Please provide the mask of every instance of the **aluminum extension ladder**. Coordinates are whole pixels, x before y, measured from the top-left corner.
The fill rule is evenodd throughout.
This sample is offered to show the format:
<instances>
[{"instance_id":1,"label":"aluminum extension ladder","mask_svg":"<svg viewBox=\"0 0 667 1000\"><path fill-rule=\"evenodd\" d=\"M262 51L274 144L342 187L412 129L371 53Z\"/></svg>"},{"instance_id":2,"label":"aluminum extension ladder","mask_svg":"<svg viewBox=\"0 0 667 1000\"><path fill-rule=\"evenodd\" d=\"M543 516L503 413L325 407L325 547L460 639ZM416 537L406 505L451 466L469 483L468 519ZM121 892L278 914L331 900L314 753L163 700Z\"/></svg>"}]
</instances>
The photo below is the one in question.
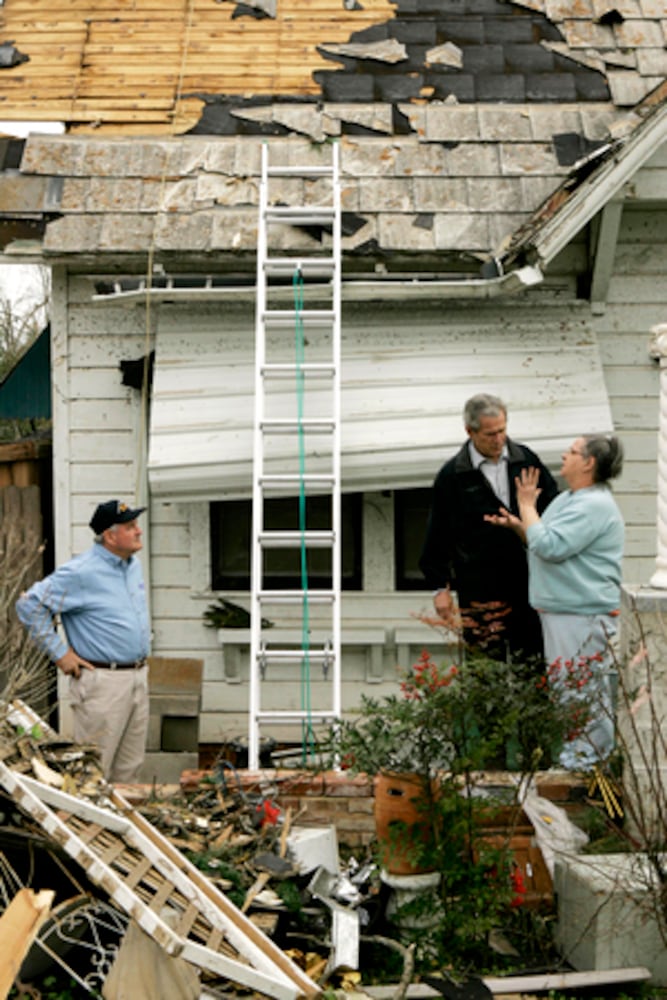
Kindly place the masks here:
<instances>
[{"instance_id":1,"label":"aluminum extension ladder","mask_svg":"<svg viewBox=\"0 0 667 1000\"><path fill-rule=\"evenodd\" d=\"M340 445L340 202L338 144L332 145L330 163L296 167L269 165L269 145L264 143L258 226L252 551L251 572L252 585L248 761L250 768L258 767L261 735L267 727L300 725L303 748L317 726L336 720L341 714L340 619L341 565ZM267 552L279 550L300 563L299 588L281 587L267 570ZM265 514L273 498L294 498L298 516L288 529L276 529ZM314 549L330 552L325 586L311 587L307 569ZM330 497L325 526L313 531L308 518L309 497ZM322 671L321 679L311 680L311 667ZM307 249L292 250L295 241ZM308 248L319 238L315 253ZM266 627L273 617L274 629Z\"/></svg>"}]
</instances>

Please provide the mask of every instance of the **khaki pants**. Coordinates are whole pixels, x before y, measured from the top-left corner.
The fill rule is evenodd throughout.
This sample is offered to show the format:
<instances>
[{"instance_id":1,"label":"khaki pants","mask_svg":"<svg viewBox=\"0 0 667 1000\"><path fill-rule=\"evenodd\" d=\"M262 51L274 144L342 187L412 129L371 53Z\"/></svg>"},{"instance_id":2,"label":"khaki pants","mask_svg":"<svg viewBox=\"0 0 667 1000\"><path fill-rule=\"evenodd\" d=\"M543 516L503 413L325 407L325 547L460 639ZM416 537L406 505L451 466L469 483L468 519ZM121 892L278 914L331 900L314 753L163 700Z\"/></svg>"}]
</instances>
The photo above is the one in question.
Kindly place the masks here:
<instances>
[{"instance_id":1,"label":"khaki pants","mask_svg":"<svg viewBox=\"0 0 667 1000\"><path fill-rule=\"evenodd\" d=\"M95 743L100 751L104 774L109 781L122 783L135 781L144 759L149 717L148 666L137 669L117 670L97 668L93 671L82 668L80 679L70 678L70 689L74 721L74 738L77 743Z\"/></svg>"}]
</instances>

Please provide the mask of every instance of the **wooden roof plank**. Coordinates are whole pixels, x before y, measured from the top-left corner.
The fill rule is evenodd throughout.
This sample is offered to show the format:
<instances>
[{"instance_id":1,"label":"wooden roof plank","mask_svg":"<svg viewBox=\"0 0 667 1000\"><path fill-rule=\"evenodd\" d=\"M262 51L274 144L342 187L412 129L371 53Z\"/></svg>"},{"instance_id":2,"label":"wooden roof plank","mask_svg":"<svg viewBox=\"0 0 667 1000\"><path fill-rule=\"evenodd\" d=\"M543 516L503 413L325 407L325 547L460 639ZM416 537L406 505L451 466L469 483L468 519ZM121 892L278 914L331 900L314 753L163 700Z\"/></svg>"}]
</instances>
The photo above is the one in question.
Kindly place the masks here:
<instances>
[{"instance_id":1,"label":"wooden roof plank","mask_svg":"<svg viewBox=\"0 0 667 1000\"><path fill-rule=\"evenodd\" d=\"M108 138L129 137L169 137L186 131L193 127L197 121L196 115L193 119L179 120L175 123L165 119L156 124L143 122L137 123L128 123L121 120L97 124L82 122L73 123L72 127L67 131L80 136L94 135L98 137L102 135Z\"/></svg>"},{"instance_id":2,"label":"wooden roof plank","mask_svg":"<svg viewBox=\"0 0 667 1000\"><path fill-rule=\"evenodd\" d=\"M86 19L93 19L99 16L101 12L107 11L109 17L129 17L138 12L154 11L164 12L171 10L182 17L185 5L183 0L93 0L59 0L53 4L42 1L41 17L51 17L55 21L67 16L72 17L73 12L81 12L81 16ZM10 0L5 5L5 16L23 12L27 18L40 4L39 0Z\"/></svg>"},{"instance_id":3,"label":"wooden roof plank","mask_svg":"<svg viewBox=\"0 0 667 1000\"><path fill-rule=\"evenodd\" d=\"M50 103L35 102L5 109L0 106L0 117L8 121L24 121L28 112L33 112L35 120L48 121L62 121L66 119L75 122L137 122L158 123L167 121L168 112L162 109L153 110L142 108L135 110L117 107L113 109L103 106L83 108L79 107L73 108L68 102Z\"/></svg>"}]
</instances>

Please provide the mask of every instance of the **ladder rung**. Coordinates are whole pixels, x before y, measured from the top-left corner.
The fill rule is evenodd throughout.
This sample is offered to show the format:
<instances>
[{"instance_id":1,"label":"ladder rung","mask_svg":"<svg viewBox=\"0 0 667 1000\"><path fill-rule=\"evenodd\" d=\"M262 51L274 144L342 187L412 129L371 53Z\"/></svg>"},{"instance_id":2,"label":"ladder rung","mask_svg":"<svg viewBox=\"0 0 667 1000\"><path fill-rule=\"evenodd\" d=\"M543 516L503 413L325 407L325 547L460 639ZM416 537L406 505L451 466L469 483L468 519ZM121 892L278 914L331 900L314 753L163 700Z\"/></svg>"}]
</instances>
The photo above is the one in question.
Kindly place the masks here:
<instances>
[{"instance_id":1,"label":"ladder rung","mask_svg":"<svg viewBox=\"0 0 667 1000\"><path fill-rule=\"evenodd\" d=\"M175 931L181 936L187 937L199 915L200 910L196 903L190 903L183 913Z\"/></svg>"},{"instance_id":2,"label":"ladder rung","mask_svg":"<svg viewBox=\"0 0 667 1000\"><path fill-rule=\"evenodd\" d=\"M330 604L334 602L335 596L333 591L317 589L318 590L260 590L258 594L259 599L267 603L276 603L295 604L300 603L307 598L308 602L312 604Z\"/></svg>"},{"instance_id":3,"label":"ladder rung","mask_svg":"<svg viewBox=\"0 0 667 1000\"><path fill-rule=\"evenodd\" d=\"M100 854L100 858L103 863L108 865L112 865L126 849L126 846L122 840L118 839L111 842L104 851Z\"/></svg>"},{"instance_id":4,"label":"ladder rung","mask_svg":"<svg viewBox=\"0 0 667 1000\"><path fill-rule=\"evenodd\" d=\"M328 486L333 487L336 481L336 477L332 474L316 473L289 473L260 476L259 481L260 485L268 489L272 488L277 489L288 487L307 485L316 486Z\"/></svg>"},{"instance_id":5,"label":"ladder rung","mask_svg":"<svg viewBox=\"0 0 667 1000\"><path fill-rule=\"evenodd\" d=\"M331 377L335 372L335 366L330 363L319 363L313 362L298 364L290 362L284 363L271 363L264 365L261 369L261 374L266 376L279 377L283 377L298 374L302 374L317 377Z\"/></svg>"},{"instance_id":6,"label":"ladder rung","mask_svg":"<svg viewBox=\"0 0 667 1000\"><path fill-rule=\"evenodd\" d=\"M261 719L267 722L271 722L300 721L304 719L329 720L338 718L338 714L331 710L312 711L304 710L276 710L274 711L261 711L257 713L257 720Z\"/></svg>"},{"instance_id":7,"label":"ladder rung","mask_svg":"<svg viewBox=\"0 0 667 1000\"><path fill-rule=\"evenodd\" d=\"M331 432L335 429L336 425L335 421L331 419L317 418L310 418L302 419L295 418L291 419L268 419L261 422L261 429L267 433L304 431L312 433L324 433Z\"/></svg>"},{"instance_id":8,"label":"ladder rung","mask_svg":"<svg viewBox=\"0 0 667 1000\"><path fill-rule=\"evenodd\" d=\"M289 176L310 177L333 176L334 171L332 165L292 166L272 166L268 165L267 170L267 176Z\"/></svg>"},{"instance_id":9,"label":"ladder rung","mask_svg":"<svg viewBox=\"0 0 667 1000\"><path fill-rule=\"evenodd\" d=\"M217 951L224 939L224 934L221 928L215 927L209 936L205 943L206 947L214 951Z\"/></svg>"},{"instance_id":10,"label":"ladder rung","mask_svg":"<svg viewBox=\"0 0 667 1000\"><path fill-rule=\"evenodd\" d=\"M275 326L286 325L293 327L297 317L304 325L315 326L331 326L335 318L335 314L333 310L302 310L298 312L290 309L282 310L268 310L264 312L262 318L265 323Z\"/></svg>"},{"instance_id":11,"label":"ladder rung","mask_svg":"<svg viewBox=\"0 0 667 1000\"><path fill-rule=\"evenodd\" d=\"M309 258L305 259L285 258L268 258L264 264L265 274L272 276L286 276L301 273L304 277L315 276L327 276L333 274L335 267L335 261L330 258Z\"/></svg>"},{"instance_id":12,"label":"ladder rung","mask_svg":"<svg viewBox=\"0 0 667 1000\"><path fill-rule=\"evenodd\" d=\"M322 530L318 531L307 531L302 532L297 531L280 531L262 532L259 536L260 543L265 549L272 548L297 547L303 545L309 548L326 548L332 546L335 536L333 531Z\"/></svg>"},{"instance_id":13,"label":"ladder rung","mask_svg":"<svg viewBox=\"0 0 667 1000\"><path fill-rule=\"evenodd\" d=\"M89 844L105 829L99 823L92 823L79 833L80 838L84 843Z\"/></svg>"}]
</instances>

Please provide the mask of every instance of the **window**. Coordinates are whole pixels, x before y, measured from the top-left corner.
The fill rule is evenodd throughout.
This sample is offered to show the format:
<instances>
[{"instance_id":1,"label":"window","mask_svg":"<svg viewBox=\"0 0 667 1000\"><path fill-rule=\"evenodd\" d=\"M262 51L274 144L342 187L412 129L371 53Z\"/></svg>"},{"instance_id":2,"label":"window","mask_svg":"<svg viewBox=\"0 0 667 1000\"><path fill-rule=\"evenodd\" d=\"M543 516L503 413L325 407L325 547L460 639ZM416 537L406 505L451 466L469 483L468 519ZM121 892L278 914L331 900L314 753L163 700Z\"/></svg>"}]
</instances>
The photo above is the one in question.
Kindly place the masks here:
<instances>
[{"instance_id":1,"label":"window","mask_svg":"<svg viewBox=\"0 0 667 1000\"><path fill-rule=\"evenodd\" d=\"M400 591L419 590L425 588L425 582L419 566L419 560L425 536L432 492L431 488L417 488L394 491L395 569L395 590Z\"/></svg>"},{"instance_id":2,"label":"window","mask_svg":"<svg viewBox=\"0 0 667 1000\"><path fill-rule=\"evenodd\" d=\"M212 502L210 506L212 585L213 590L249 590L252 519L252 501L244 500ZM344 494L341 499L342 538L341 567L342 589L359 591L362 587L362 494ZM301 554L299 549L267 549L264 554L264 583L267 588L301 588ZM265 502L265 529L270 530L295 530L299 528L298 498L294 497L269 498ZM308 585L313 588L331 587L331 554L329 549L309 549L307 554ZM306 530L326 530L331 525L330 496L313 496L306 499Z\"/></svg>"}]
</instances>

